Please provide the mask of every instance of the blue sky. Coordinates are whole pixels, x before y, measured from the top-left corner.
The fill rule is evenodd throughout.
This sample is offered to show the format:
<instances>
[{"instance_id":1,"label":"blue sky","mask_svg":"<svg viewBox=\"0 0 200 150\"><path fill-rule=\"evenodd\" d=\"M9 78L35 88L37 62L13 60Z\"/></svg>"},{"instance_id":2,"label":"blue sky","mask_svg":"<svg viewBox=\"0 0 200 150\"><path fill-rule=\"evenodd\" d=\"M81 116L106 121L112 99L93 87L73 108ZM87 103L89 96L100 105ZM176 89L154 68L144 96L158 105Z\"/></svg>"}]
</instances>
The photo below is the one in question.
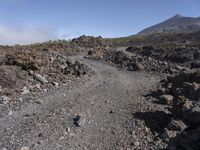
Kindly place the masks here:
<instances>
[{"instance_id":1,"label":"blue sky","mask_svg":"<svg viewBox=\"0 0 200 150\"><path fill-rule=\"evenodd\" d=\"M20 43L20 44L44 41L50 39L67 39L79 36L83 34L96 36L100 35L104 37L118 37L132 35L147 27L160 22L173 16L176 14L180 14L184 16L200 17L200 0L0 0L0 44L15 44Z\"/></svg>"}]
</instances>

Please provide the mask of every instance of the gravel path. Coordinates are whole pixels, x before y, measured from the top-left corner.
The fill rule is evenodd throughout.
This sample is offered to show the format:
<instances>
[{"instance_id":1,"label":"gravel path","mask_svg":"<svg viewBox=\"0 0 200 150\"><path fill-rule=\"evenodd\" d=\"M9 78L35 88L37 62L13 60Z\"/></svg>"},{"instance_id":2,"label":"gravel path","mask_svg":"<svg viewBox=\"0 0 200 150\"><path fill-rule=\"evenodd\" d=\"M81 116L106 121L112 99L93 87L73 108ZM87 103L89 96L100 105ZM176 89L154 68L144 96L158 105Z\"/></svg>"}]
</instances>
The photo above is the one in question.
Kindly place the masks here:
<instances>
[{"instance_id":1,"label":"gravel path","mask_svg":"<svg viewBox=\"0 0 200 150\"><path fill-rule=\"evenodd\" d=\"M139 145L133 140L135 140L132 136L132 132L134 129L133 113L137 112L142 107L148 102L140 97L146 94L158 83L158 77L150 76L143 72L128 72L97 61L83 59L84 62L96 72L88 81L72 86L70 89L66 88L61 88L35 100L37 103L33 102L28 105L21 106L19 110L13 111L13 116L5 115L0 117L0 149L7 150L87 150L125 149Z\"/></svg>"}]
</instances>

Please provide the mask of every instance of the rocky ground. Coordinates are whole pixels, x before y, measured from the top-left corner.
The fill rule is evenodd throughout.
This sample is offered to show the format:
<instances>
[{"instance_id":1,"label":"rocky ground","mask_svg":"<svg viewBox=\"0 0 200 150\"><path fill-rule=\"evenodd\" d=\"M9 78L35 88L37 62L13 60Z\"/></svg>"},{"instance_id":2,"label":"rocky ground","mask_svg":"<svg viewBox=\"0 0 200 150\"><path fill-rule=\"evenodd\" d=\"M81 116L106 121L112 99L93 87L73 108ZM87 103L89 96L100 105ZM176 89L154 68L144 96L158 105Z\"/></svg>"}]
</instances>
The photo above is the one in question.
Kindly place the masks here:
<instances>
[{"instance_id":1,"label":"rocky ground","mask_svg":"<svg viewBox=\"0 0 200 150\"><path fill-rule=\"evenodd\" d=\"M155 48L151 46L137 47L122 47L115 49L109 48L103 43L101 37L96 38L83 36L73 40L64 47L61 43L53 43L53 46L32 46L33 49L25 50L23 46L18 50L6 47L7 51L2 52L0 56L0 92L0 149L5 150L93 150L100 149L111 150L115 149L124 150L150 150L167 149L174 150L178 149L182 150L200 150L200 133L199 104L200 74L198 70L198 63L200 60L200 53L198 49L189 47L176 48L168 50ZM54 48L59 45L59 49L52 49ZM68 52L63 51L65 47Z\"/></svg>"},{"instance_id":2,"label":"rocky ground","mask_svg":"<svg viewBox=\"0 0 200 150\"><path fill-rule=\"evenodd\" d=\"M187 149L198 150L200 146L199 142L200 138L199 130L200 126L199 121L199 111L200 113L199 104L199 100L200 96L199 92L200 87L199 84L200 76L198 63L200 59L200 53L199 49L191 47L184 47L171 49L169 50L159 49L149 46L144 47L136 48L132 47L124 48L124 47L109 51L104 54L103 60L107 61L110 64L124 70L133 71L145 72L152 75L151 73L158 75L162 79L158 85L157 90L153 91L148 94L144 96L146 100L155 104L159 104L163 110L157 108L150 111L145 110L145 113L134 113L136 118L144 121L142 125L146 128L152 130L153 137L149 132L147 137L151 137L150 139L158 138L162 144L156 147L150 148L147 149ZM154 144L158 141L153 140ZM141 117L143 115L146 117Z\"/></svg>"},{"instance_id":3,"label":"rocky ground","mask_svg":"<svg viewBox=\"0 0 200 150\"><path fill-rule=\"evenodd\" d=\"M155 147L150 138L150 142L138 144L144 137L140 133L140 128L133 119L133 112L141 111L142 109L150 109L151 105L140 96L151 89L158 81L158 77L150 77L146 74L135 72L136 73L125 72L109 65L91 60L82 60L91 68L95 71L95 75L84 82L66 86L45 94L19 106L1 106L2 110L1 125L1 147L9 149L19 149L25 147L32 149L124 149L137 147L139 148L144 146L148 147L147 143Z\"/></svg>"}]
</instances>

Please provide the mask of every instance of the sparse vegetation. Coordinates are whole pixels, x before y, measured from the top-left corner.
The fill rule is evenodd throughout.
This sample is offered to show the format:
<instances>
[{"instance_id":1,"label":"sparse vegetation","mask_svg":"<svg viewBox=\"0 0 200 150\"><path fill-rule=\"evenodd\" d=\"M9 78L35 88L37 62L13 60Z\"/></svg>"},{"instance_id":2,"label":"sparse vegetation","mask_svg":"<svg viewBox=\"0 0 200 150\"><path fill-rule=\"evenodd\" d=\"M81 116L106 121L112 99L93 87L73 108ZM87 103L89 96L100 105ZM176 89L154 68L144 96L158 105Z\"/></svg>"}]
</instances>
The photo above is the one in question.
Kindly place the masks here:
<instances>
[{"instance_id":1,"label":"sparse vegetation","mask_svg":"<svg viewBox=\"0 0 200 150\"><path fill-rule=\"evenodd\" d=\"M151 45L158 48L173 48L185 46L190 47L200 47L200 31L196 32L190 33L158 33L144 36L138 35L131 36L127 37L116 38L110 39L105 39L105 40L108 44L109 45L113 47L117 47L122 46L126 47L131 46L138 46Z\"/></svg>"}]
</instances>

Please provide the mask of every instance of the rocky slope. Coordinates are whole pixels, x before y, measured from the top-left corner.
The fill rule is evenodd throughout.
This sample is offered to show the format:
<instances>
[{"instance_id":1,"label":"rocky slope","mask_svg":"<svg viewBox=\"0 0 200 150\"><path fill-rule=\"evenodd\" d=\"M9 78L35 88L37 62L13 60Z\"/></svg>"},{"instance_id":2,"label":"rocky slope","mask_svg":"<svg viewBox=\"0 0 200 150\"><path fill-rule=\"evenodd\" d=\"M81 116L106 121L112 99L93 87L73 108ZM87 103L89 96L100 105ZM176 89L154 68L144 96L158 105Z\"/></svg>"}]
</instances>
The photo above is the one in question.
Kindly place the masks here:
<instances>
[{"instance_id":1,"label":"rocky slope","mask_svg":"<svg viewBox=\"0 0 200 150\"><path fill-rule=\"evenodd\" d=\"M168 33L185 32L191 32L200 30L200 18L184 17L180 15L176 15L171 18L161 23L157 24L145 29L138 33L138 35L146 35L156 33Z\"/></svg>"}]
</instances>

